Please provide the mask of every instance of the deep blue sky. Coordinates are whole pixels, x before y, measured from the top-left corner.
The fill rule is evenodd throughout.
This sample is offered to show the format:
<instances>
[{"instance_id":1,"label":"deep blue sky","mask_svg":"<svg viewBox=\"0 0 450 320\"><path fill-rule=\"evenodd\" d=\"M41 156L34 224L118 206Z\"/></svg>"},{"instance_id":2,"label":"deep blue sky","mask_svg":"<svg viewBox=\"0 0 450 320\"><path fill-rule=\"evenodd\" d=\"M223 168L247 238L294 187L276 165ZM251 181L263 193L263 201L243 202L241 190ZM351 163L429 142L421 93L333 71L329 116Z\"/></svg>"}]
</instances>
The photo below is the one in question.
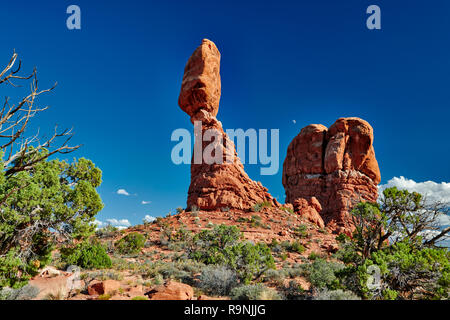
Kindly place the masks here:
<instances>
[{"instance_id":1,"label":"deep blue sky","mask_svg":"<svg viewBox=\"0 0 450 320\"><path fill-rule=\"evenodd\" d=\"M218 117L226 128L280 128L280 170L276 176L259 176L259 165L246 165L246 170L253 179L260 181L283 202L284 190L281 183L281 169L288 145L301 128L311 123L321 123L329 127L340 116L358 116L370 122L375 131L375 152L380 165L383 183L395 176L403 176L416 181L432 180L438 182L450 182L448 130L450 89L450 1L444 1L317 0L313 1L159 1L61 1L11 1L1 4L0 17L1 36L0 57L5 65L15 47L26 71L37 65L42 86L49 86L56 80L59 84L55 92L40 101L53 107L35 120L43 130L57 124L76 128L75 142L85 145L72 156L92 159L103 171L103 184L99 190L106 207L97 217L103 221L108 218L126 219L139 224L145 215L160 216L185 204L190 177L189 165L173 165L169 156L174 143L169 140L175 128L193 129L188 116L176 106L185 62L204 37L214 41L221 52L222 98ZM71 4L80 5L82 13L82 30L73 31L66 29L66 7ZM382 13L382 30L371 31L366 28L366 8L372 4L380 5ZM134 195L128 197L115 194L120 187ZM10 89L3 88L2 95L10 95ZM152 201L150 205L142 205L141 200Z\"/></svg>"}]
</instances>

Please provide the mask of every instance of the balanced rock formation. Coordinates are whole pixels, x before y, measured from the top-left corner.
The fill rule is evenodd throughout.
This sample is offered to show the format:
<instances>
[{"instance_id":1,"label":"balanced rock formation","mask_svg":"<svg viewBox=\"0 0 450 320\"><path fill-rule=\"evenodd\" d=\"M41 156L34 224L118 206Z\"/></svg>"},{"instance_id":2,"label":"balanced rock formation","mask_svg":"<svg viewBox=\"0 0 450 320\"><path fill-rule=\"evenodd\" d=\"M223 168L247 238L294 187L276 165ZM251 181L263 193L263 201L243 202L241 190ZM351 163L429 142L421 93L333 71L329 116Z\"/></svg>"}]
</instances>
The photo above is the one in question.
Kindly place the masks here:
<instances>
[{"instance_id":1,"label":"balanced rock formation","mask_svg":"<svg viewBox=\"0 0 450 320\"><path fill-rule=\"evenodd\" d=\"M186 64L178 103L181 109L191 117L191 122L198 127L194 131L195 138L194 151L191 164L191 183L189 188L187 204L188 208L196 207L205 210L215 210L223 208L246 210L251 208L254 204L266 201L278 207L278 203L259 182L252 181L245 172L242 164L237 155L234 144L225 133L220 122L215 118L218 112L221 93L220 66L220 53L212 41L204 39L201 44L194 52Z\"/></svg>"},{"instance_id":2,"label":"balanced rock formation","mask_svg":"<svg viewBox=\"0 0 450 320\"><path fill-rule=\"evenodd\" d=\"M311 203L313 197L317 198L321 208L319 213L327 227L337 232L351 233L353 229L352 221L349 211L358 201L377 201L377 185L380 181L380 173L373 146L373 128L365 121L358 118L339 118L328 130L324 125L312 124L302 129L289 145L286 158L283 165L283 183L286 193L286 203L292 203L298 212L307 212L307 216L311 216L311 209L306 210L305 203ZM315 211L319 210L317 205L313 205Z\"/></svg>"}]
</instances>

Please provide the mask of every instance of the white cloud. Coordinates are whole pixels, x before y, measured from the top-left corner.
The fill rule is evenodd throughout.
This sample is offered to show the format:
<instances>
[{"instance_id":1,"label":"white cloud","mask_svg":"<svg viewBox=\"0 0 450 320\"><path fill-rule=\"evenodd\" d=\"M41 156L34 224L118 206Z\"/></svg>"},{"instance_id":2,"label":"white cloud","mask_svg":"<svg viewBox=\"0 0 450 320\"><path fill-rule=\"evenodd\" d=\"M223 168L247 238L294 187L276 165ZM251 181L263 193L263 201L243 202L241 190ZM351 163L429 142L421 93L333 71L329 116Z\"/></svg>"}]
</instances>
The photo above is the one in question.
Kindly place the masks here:
<instances>
[{"instance_id":1,"label":"white cloud","mask_svg":"<svg viewBox=\"0 0 450 320\"><path fill-rule=\"evenodd\" d=\"M130 194L124 189L118 189L116 193L120 195L130 196Z\"/></svg>"},{"instance_id":2,"label":"white cloud","mask_svg":"<svg viewBox=\"0 0 450 320\"><path fill-rule=\"evenodd\" d=\"M124 228L131 226L131 224L128 219L119 219L121 220L115 219L107 219L106 221L113 226L120 228L121 227L126 227Z\"/></svg>"},{"instance_id":3,"label":"white cloud","mask_svg":"<svg viewBox=\"0 0 450 320\"><path fill-rule=\"evenodd\" d=\"M146 215L143 220L144 222L148 222L150 223L156 220L156 218L152 216L148 215Z\"/></svg>"},{"instance_id":4,"label":"white cloud","mask_svg":"<svg viewBox=\"0 0 450 320\"><path fill-rule=\"evenodd\" d=\"M294 120L296 119L292 120L293 124L296 124L296 120Z\"/></svg>"},{"instance_id":5,"label":"white cloud","mask_svg":"<svg viewBox=\"0 0 450 320\"><path fill-rule=\"evenodd\" d=\"M98 227L96 228L100 228L104 226L105 224L104 222L97 220L96 220L92 223Z\"/></svg>"},{"instance_id":6,"label":"white cloud","mask_svg":"<svg viewBox=\"0 0 450 320\"><path fill-rule=\"evenodd\" d=\"M144 201L144 199L141 203L142 205L146 205L151 203L151 201Z\"/></svg>"},{"instance_id":7,"label":"white cloud","mask_svg":"<svg viewBox=\"0 0 450 320\"><path fill-rule=\"evenodd\" d=\"M402 176L400 177L395 177L391 179L386 184L378 186L380 191L381 191L387 188L396 186L399 189L405 189L411 192L417 192L425 196L428 200L433 201L440 201L444 203L450 203L450 183L442 182L438 183L431 181L419 182L415 182L414 180L406 178Z\"/></svg>"},{"instance_id":8,"label":"white cloud","mask_svg":"<svg viewBox=\"0 0 450 320\"><path fill-rule=\"evenodd\" d=\"M438 215L438 220L440 225L442 226L446 226L450 225L450 216L448 215L440 215L439 217Z\"/></svg>"}]
</instances>

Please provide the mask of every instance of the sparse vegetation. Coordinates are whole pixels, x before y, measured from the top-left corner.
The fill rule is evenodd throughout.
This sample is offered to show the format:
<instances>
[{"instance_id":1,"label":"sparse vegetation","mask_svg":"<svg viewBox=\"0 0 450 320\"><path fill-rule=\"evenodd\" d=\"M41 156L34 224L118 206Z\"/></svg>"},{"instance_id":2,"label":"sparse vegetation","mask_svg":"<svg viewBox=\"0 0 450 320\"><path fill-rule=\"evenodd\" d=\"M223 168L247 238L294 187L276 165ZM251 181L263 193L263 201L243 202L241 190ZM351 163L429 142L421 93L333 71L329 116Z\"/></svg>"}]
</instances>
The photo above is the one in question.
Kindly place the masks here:
<instances>
[{"instance_id":1,"label":"sparse vegetation","mask_svg":"<svg viewBox=\"0 0 450 320\"><path fill-rule=\"evenodd\" d=\"M74 247L67 247L61 249L61 258L66 264L71 265L76 265L86 269L98 269L107 268L111 267L111 260L106 251L106 248L102 244L98 243L88 242L87 241L79 244Z\"/></svg>"},{"instance_id":2,"label":"sparse vegetation","mask_svg":"<svg viewBox=\"0 0 450 320\"><path fill-rule=\"evenodd\" d=\"M261 284L254 285L247 285L241 286L236 288L231 291L231 298L234 300L281 300L281 296L274 290L266 287Z\"/></svg>"},{"instance_id":3,"label":"sparse vegetation","mask_svg":"<svg viewBox=\"0 0 450 320\"><path fill-rule=\"evenodd\" d=\"M239 229L234 226L219 225L212 230L204 230L194 237L191 247L189 249L189 256L193 259L207 264L224 265L236 272L239 278L242 282L247 283L254 279L259 278L267 269L274 268L274 261L268 246L263 243L253 244L249 242L240 242L242 235Z\"/></svg>"},{"instance_id":4,"label":"sparse vegetation","mask_svg":"<svg viewBox=\"0 0 450 320\"><path fill-rule=\"evenodd\" d=\"M118 252L122 254L134 254L139 253L144 246L146 241L144 236L142 234L135 232L128 234L119 240L115 243L115 246Z\"/></svg>"},{"instance_id":5,"label":"sparse vegetation","mask_svg":"<svg viewBox=\"0 0 450 320\"><path fill-rule=\"evenodd\" d=\"M270 202L266 201L258 203L256 203L252 208L252 210L255 212L259 212L264 208L268 208L272 207L272 204Z\"/></svg>"},{"instance_id":6,"label":"sparse vegetation","mask_svg":"<svg viewBox=\"0 0 450 320\"><path fill-rule=\"evenodd\" d=\"M229 295L231 290L238 285L238 279L236 273L225 266L221 265L210 265L203 268L201 275L199 279L199 287L205 292L212 295L221 296Z\"/></svg>"}]
</instances>

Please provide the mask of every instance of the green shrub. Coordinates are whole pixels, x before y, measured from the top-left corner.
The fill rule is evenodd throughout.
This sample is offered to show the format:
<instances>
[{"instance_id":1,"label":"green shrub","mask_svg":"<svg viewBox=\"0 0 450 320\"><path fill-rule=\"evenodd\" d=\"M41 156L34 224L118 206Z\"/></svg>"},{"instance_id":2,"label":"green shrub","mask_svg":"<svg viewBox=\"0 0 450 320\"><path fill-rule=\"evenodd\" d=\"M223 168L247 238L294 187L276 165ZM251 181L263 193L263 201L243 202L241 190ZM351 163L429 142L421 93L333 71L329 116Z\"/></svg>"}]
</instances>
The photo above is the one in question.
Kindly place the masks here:
<instances>
[{"instance_id":1,"label":"green shrub","mask_svg":"<svg viewBox=\"0 0 450 320\"><path fill-rule=\"evenodd\" d=\"M143 300L149 300L148 297L140 296L136 296L131 299L132 300L138 301Z\"/></svg>"},{"instance_id":2,"label":"green shrub","mask_svg":"<svg viewBox=\"0 0 450 320\"><path fill-rule=\"evenodd\" d=\"M311 284L316 288L322 289L323 288L333 288L337 286L339 282L335 274L338 271L345 267L341 264L332 262L328 262L322 259L317 259L312 263L310 267L308 279Z\"/></svg>"},{"instance_id":3,"label":"green shrub","mask_svg":"<svg viewBox=\"0 0 450 320\"><path fill-rule=\"evenodd\" d=\"M0 287L8 287L19 288L27 283L30 277L29 275L23 276L20 273L20 271L26 269L26 265L24 263L17 255L17 248L9 251L7 255L3 257L0 257Z\"/></svg>"},{"instance_id":4,"label":"green shrub","mask_svg":"<svg viewBox=\"0 0 450 320\"><path fill-rule=\"evenodd\" d=\"M146 241L145 237L141 234L136 232L133 232L128 234L122 238L120 240L116 241L115 246L119 253L124 254L135 254L139 253L144 246Z\"/></svg>"},{"instance_id":5,"label":"green shrub","mask_svg":"<svg viewBox=\"0 0 450 320\"><path fill-rule=\"evenodd\" d=\"M267 208L272 206L272 204L270 202L266 201L258 203L256 203L252 208L252 209L254 212L258 212L262 210L263 208Z\"/></svg>"},{"instance_id":6,"label":"green shrub","mask_svg":"<svg viewBox=\"0 0 450 320\"><path fill-rule=\"evenodd\" d=\"M231 291L231 296L232 300L281 300L280 295L274 290L266 287L260 284L255 285L246 285L235 288Z\"/></svg>"},{"instance_id":7,"label":"green shrub","mask_svg":"<svg viewBox=\"0 0 450 320\"><path fill-rule=\"evenodd\" d=\"M306 249L299 241L295 241L291 242L285 240L281 243L281 247L288 251L292 252L303 253Z\"/></svg>"},{"instance_id":8,"label":"green shrub","mask_svg":"<svg viewBox=\"0 0 450 320\"><path fill-rule=\"evenodd\" d=\"M103 294L99 296L98 296L97 300L110 300L111 296L110 294Z\"/></svg>"},{"instance_id":9,"label":"green shrub","mask_svg":"<svg viewBox=\"0 0 450 320\"><path fill-rule=\"evenodd\" d=\"M357 267L356 271L359 281L361 291L364 296L368 298L372 297L374 293L367 287L367 283L370 273L367 269L372 265L377 265L380 271L382 284L381 289L381 294L384 299L396 299L400 294L403 298L414 299L449 299L450 275L450 254L447 248L425 248L417 249L412 244L407 241L397 243L390 247L372 253L370 257Z\"/></svg>"},{"instance_id":10,"label":"green shrub","mask_svg":"<svg viewBox=\"0 0 450 320\"><path fill-rule=\"evenodd\" d=\"M308 229L306 225L299 225L294 231L295 235L301 238L305 238L308 237L308 233L307 231Z\"/></svg>"},{"instance_id":11,"label":"green shrub","mask_svg":"<svg viewBox=\"0 0 450 320\"><path fill-rule=\"evenodd\" d=\"M264 274L264 281L273 281L277 283L278 284L282 284L287 276L288 275L286 271L283 269L279 270L273 269L268 269Z\"/></svg>"},{"instance_id":12,"label":"green shrub","mask_svg":"<svg viewBox=\"0 0 450 320\"><path fill-rule=\"evenodd\" d=\"M308 257L309 260L313 260L313 261L319 258L320 258L320 254L319 254L315 252L311 252Z\"/></svg>"},{"instance_id":13,"label":"green shrub","mask_svg":"<svg viewBox=\"0 0 450 320\"><path fill-rule=\"evenodd\" d=\"M107 253L105 247L99 243L83 242L74 247L67 247L61 249L61 260L70 265L76 265L85 269L98 269L107 268L111 267L112 263L110 258Z\"/></svg>"},{"instance_id":14,"label":"green shrub","mask_svg":"<svg viewBox=\"0 0 450 320\"><path fill-rule=\"evenodd\" d=\"M288 213L294 214L295 213L293 209L289 207L285 206L282 206L280 209Z\"/></svg>"},{"instance_id":15,"label":"green shrub","mask_svg":"<svg viewBox=\"0 0 450 320\"><path fill-rule=\"evenodd\" d=\"M247 242L238 242L242 235L240 231L237 227L233 226L220 225L211 230L204 230L195 236L191 247L188 253L190 258L206 264L215 264L224 265L236 272L240 280L246 283L261 276L267 269L274 268L275 264L269 248L265 243L254 244Z\"/></svg>"}]
</instances>

